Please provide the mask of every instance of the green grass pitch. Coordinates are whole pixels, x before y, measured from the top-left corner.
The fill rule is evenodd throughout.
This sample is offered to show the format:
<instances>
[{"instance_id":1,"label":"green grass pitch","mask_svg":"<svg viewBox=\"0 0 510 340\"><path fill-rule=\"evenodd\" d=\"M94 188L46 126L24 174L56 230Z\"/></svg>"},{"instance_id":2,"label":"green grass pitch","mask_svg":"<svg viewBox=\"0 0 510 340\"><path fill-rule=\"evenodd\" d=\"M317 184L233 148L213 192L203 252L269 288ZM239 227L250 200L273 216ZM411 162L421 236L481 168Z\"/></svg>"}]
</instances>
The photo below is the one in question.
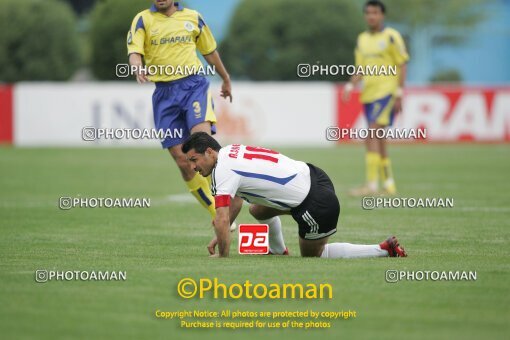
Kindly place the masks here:
<instances>
[{"instance_id":1,"label":"green grass pitch","mask_svg":"<svg viewBox=\"0 0 510 340\"><path fill-rule=\"evenodd\" d=\"M239 339L261 337L271 339L319 337L323 339L432 339L504 339L510 334L510 222L510 148L506 145L396 145L389 148L401 197L453 197L456 205L451 209L396 209L362 210L360 200L347 197L347 190L361 183L364 176L362 145L349 145L323 149L277 149L291 157L313 163L324 169L333 178L342 206L338 232L330 240L334 242L377 243L394 233L409 252L410 257L346 260L301 259L297 244L297 228L292 219L283 217L284 235L291 252L291 257L237 256L234 239L231 258L218 260L207 258L206 245L213 234L208 215L196 202L170 200L168 196L183 194L187 190L167 152L155 149L88 149L0 148L0 337L6 339L164 338L169 339L218 337ZM357 318L332 321L329 329L202 330L180 328L178 320L158 320L153 314L157 309L170 311L187 310L223 310L276 311L291 310L357 310ZM219 279L222 283L243 283L246 279L258 283L330 283L334 289L333 300L265 300L181 299L176 292L177 282L183 277ZM57 203L59 196L87 197L149 197L153 206L147 209L88 209L58 210ZM34 277L35 269L74 270L123 270L128 273L126 282L55 281L36 284ZM406 270L466 270L478 272L476 282L421 281L385 283L385 273L387 269ZM254 222L245 208L237 221L247 223Z\"/></svg>"}]
</instances>

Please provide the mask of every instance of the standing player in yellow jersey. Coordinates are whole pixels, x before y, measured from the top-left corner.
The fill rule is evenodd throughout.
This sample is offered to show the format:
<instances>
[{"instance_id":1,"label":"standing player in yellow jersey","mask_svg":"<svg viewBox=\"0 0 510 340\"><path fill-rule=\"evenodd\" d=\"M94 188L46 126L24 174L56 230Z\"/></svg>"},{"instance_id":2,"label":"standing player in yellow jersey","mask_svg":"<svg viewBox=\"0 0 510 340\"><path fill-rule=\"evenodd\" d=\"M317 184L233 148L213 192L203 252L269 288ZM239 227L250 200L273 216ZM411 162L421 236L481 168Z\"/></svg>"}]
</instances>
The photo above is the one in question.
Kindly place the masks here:
<instances>
[{"instance_id":1,"label":"standing player in yellow jersey","mask_svg":"<svg viewBox=\"0 0 510 340\"><path fill-rule=\"evenodd\" d=\"M128 33L127 44L130 65L135 66L138 71L136 77L139 83L151 81L157 85L153 95L153 108L155 128L159 130L170 131L172 135L162 141L162 147L168 149L180 170L183 178L192 194L209 212L213 220L216 213L208 179L193 171L181 149L181 144L191 134L197 132L205 132L210 135L216 132L216 119L213 109L213 105L208 82L203 73L204 68L197 54L197 49L221 77L223 81L221 93L221 97L232 99L230 78L216 50L217 44L209 28L199 13L193 10L184 8L178 3L171 0L155 0L150 8L137 14ZM161 73L148 75L144 73L144 64L148 70L150 66L156 65L151 69L156 69Z\"/></svg>"},{"instance_id":2,"label":"standing player in yellow jersey","mask_svg":"<svg viewBox=\"0 0 510 340\"><path fill-rule=\"evenodd\" d=\"M357 66L374 66L397 67L397 75L373 75L367 76L355 75L345 87L343 95L343 101L349 100L350 93L359 82L363 83L361 99L370 129L384 129L391 126L395 115L402 110L402 97L407 68L406 64L409 59L404 42L399 32L392 28L384 27L385 7L380 0L369 0L364 6L364 14L369 30L359 34L355 51L355 61ZM396 187L392 172L390 159L387 152L385 139L370 138L370 135L366 140L367 153L366 158L366 185L351 191L351 195L362 196L380 193L379 188L379 179L382 184L383 194L396 194Z\"/></svg>"}]
</instances>

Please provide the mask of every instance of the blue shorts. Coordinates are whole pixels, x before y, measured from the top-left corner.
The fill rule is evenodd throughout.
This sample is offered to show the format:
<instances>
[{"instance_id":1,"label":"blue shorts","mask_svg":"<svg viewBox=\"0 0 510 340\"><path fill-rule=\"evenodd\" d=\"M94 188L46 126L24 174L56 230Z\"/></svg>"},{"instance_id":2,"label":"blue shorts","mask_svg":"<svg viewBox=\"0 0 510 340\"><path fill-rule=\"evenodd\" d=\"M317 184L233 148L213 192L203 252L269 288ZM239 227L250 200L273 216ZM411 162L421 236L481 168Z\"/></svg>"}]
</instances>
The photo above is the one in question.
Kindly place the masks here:
<instances>
[{"instance_id":1,"label":"blue shorts","mask_svg":"<svg viewBox=\"0 0 510 340\"><path fill-rule=\"evenodd\" d=\"M394 108L395 98L392 94L372 102L364 104L364 110L366 118L369 123L375 123L382 126L391 126L393 123L395 112Z\"/></svg>"},{"instance_id":2,"label":"blue shorts","mask_svg":"<svg viewBox=\"0 0 510 340\"><path fill-rule=\"evenodd\" d=\"M153 94L153 107L155 128L166 132L165 134L166 138L160 142L163 148L167 148L182 144L189 137L191 129L195 126L203 122L209 121L211 124L212 135L216 133L216 118L214 112L214 106L209 88L209 81L203 76L195 75L169 82L157 82L155 90Z\"/></svg>"}]
</instances>

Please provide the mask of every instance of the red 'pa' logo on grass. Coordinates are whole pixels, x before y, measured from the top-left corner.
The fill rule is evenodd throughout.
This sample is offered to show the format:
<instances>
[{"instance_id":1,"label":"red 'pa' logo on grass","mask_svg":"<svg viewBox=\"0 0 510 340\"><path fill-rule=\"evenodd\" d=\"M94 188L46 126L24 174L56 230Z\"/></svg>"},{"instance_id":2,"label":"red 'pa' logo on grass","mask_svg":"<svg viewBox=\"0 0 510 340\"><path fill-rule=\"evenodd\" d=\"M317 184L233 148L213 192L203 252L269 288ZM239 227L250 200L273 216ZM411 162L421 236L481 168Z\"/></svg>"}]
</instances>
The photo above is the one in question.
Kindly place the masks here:
<instances>
[{"instance_id":1,"label":"red 'pa' logo on grass","mask_svg":"<svg viewBox=\"0 0 510 340\"><path fill-rule=\"evenodd\" d=\"M239 233L238 237L239 241L239 254L269 254L269 241L268 237L269 227L267 224L241 224L239 227Z\"/></svg>"}]
</instances>

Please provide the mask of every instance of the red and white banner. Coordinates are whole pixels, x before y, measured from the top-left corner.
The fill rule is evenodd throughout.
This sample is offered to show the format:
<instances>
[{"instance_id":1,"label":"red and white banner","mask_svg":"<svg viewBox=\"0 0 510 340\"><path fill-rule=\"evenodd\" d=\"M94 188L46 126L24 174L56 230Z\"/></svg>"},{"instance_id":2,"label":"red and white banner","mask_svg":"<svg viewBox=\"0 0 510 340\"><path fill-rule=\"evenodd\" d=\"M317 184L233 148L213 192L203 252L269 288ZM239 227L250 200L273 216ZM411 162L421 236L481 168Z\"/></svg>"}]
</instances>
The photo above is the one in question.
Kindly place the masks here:
<instances>
[{"instance_id":1,"label":"red and white banner","mask_svg":"<svg viewBox=\"0 0 510 340\"><path fill-rule=\"evenodd\" d=\"M23 146L138 146L159 147L159 140L101 140L94 142L87 142L82 139L83 127L140 129L153 127L152 108L152 85L143 86L133 83L21 83L14 85L0 85L0 142ZM218 137L221 143L248 143L258 145L307 146L331 146L335 144L326 140L326 128L333 126L344 128L364 128L366 124L358 93L354 93L350 101L344 104L341 99L342 87L333 84L317 83L262 83L238 82L234 85L234 100L232 104L219 97L219 84L213 84L212 89L218 121ZM510 142L510 86L496 87L428 86L430 87L407 87L403 101L403 112L397 116L394 126L400 128L426 130L426 142Z\"/></svg>"},{"instance_id":2,"label":"red and white banner","mask_svg":"<svg viewBox=\"0 0 510 340\"><path fill-rule=\"evenodd\" d=\"M479 142L510 142L510 87L434 87L414 87L406 89L403 99L403 112L397 116L393 125L397 128L426 130L427 141L440 142L474 141ZM341 100L342 87L337 87L337 123L340 128L360 128L366 126L362 105L359 101L359 93L354 93L350 101L345 103Z\"/></svg>"}]
</instances>

